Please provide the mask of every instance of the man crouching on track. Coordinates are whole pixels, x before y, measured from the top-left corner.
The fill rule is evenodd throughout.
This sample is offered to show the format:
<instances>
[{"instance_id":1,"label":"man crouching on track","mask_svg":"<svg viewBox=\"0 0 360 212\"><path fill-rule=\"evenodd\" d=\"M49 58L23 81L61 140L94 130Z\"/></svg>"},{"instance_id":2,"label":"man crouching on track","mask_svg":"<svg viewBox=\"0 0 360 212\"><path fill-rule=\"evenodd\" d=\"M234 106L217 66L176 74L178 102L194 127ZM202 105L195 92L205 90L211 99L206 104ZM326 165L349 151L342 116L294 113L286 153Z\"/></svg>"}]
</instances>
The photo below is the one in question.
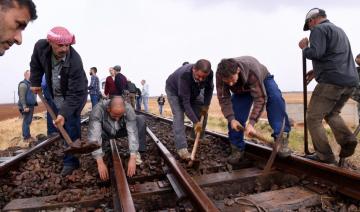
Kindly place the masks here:
<instances>
[{"instance_id":1,"label":"man crouching on track","mask_svg":"<svg viewBox=\"0 0 360 212\"><path fill-rule=\"evenodd\" d=\"M140 165L142 162L141 157L138 151L143 152L146 148L145 144L146 136L146 125L144 116L140 115L136 115L131 105L125 102L121 96L115 96L108 100L104 100L98 103L93 109L91 113L90 118L88 137L88 142L97 142L102 147L92 153L97 162L98 170L101 180L109 180L108 169L103 158L105 153L108 149L109 140L128 136L130 156L128 164L127 175L131 177L135 174L136 169L136 165Z\"/></svg>"},{"instance_id":2,"label":"man crouching on track","mask_svg":"<svg viewBox=\"0 0 360 212\"><path fill-rule=\"evenodd\" d=\"M190 159L190 155L187 149L187 142L185 133L184 118L184 112L191 121L193 122L196 133L202 132L206 125L207 115L208 109L211 101L213 90L213 73L210 62L204 59L202 59L193 64L188 64L181 67L169 76L166 82L166 92L173 116L173 131L175 138L175 146L180 157L185 160ZM203 124L200 123L200 115L204 116Z\"/></svg>"},{"instance_id":3,"label":"man crouching on track","mask_svg":"<svg viewBox=\"0 0 360 212\"><path fill-rule=\"evenodd\" d=\"M245 128L245 135L248 136L256 132L254 126L260 117L266 105L267 114L270 125L274 131L272 135L276 139L279 135L282 127L282 123L285 118L285 125L282 140L282 147L279 151L279 156L284 157L290 156L291 151L288 147L288 141L289 133L291 128L289 122L285 109L285 102L279 89L274 79L273 75L270 74L265 66L258 62L256 58L249 56L243 56L243 57L224 59L218 64L216 75L216 82L217 94L222 111L225 117L228 121L229 137L232 149L232 153L229 158L229 163L237 164L243 158L245 145L243 132L239 130L240 125L245 126L252 105L249 121Z\"/></svg>"}]
</instances>

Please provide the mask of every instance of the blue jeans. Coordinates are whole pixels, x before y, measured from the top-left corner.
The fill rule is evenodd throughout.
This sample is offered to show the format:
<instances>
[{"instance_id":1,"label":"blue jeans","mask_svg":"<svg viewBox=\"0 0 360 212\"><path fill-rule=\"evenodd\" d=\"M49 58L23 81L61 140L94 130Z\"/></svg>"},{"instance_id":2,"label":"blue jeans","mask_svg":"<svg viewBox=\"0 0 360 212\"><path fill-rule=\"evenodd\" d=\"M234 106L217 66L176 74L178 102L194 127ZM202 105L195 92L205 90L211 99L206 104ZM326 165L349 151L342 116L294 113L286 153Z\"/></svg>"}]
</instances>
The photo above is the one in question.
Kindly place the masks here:
<instances>
[{"instance_id":1,"label":"blue jeans","mask_svg":"<svg viewBox=\"0 0 360 212\"><path fill-rule=\"evenodd\" d=\"M144 111L147 112L148 112L148 103L149 97L147 96L142 96L142 98L144 106Z\"/></svg>"},{"instance_id":2,"label":"blue jeans","mask_svg":"<svg viewBox=\"0 0 360 212\"><path fill-rule=\"evenodd\" d=\"M143 97L140 96L136 97L136 110L140 111L141 110L141 106L142 98Z\"/></svg>"},{"instance_id":3,"label":"blue jeans","mask_svg":"<svg viewBox=\"0 0 360 212\"><path fill-rule=\"evenodd\" d=\"M269 123L273 131L272 137L276 137L280 134L282 123L285 117L285 123L284 132L290 132L291 128L285 106L285 102L279 89L272 75L269 75L264 81L264 83L267 95L266 109ZM244 127L247 121L250 111L251 107L253 103L253 99L249 92L239 94L233 94L231 98L233 109L235 115L235 119L239 121ZM230 142L241 150L245 150L245 145L243 132L238 132L232 129L229 122L228 126Z\"/></svg>"},{"instance_id":4,"label":"blue jeans","mask_svg":"<svg viewBox=\"0 0 360 212\"><path fill-rule=\"evenodd\" d=\"M94 108L94 107L99 101L99 95L95 94L90 94L91 104L92 102L92 108Z\"/></svg>"},{"instance_id":5,"label":"blue jeans","mask_svg":"<svg viewBox=\"0 0 360 212\"><path fill-rule=\"evenodd\" d=\"M162 117L163 109L164 105L158 105L159 107L159 113Z\"/></svg>"},{"instance_id":6,"label":"blue jeans","mask_svg":"<svg viewBox=\"0 0 360 212\"><path fill-rule=\"evenodd\" d=\"M23 121L22 126L22 135L24 139L27 139L31 137L30 130L30 126L32 122L33 115L34 109L34 107L29 107L29 112L22 112Z\"/></svg>"}]
</instances>

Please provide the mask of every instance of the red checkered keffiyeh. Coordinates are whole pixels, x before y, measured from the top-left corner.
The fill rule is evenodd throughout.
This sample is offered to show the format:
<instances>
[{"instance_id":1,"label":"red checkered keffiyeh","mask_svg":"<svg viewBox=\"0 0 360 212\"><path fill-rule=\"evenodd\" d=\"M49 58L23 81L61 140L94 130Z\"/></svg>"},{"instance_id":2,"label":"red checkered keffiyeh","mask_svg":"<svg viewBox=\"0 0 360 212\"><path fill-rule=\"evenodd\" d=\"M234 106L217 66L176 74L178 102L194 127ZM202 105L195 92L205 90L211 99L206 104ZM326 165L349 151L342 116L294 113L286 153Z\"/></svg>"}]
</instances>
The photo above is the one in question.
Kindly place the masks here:
<instances>
[{"instance_id":1,"label":"red checkered keffiyeh","mask_svg":"<svg viewBox=\"0 0 360 212\"><path fill-rule=\"evenodd\" d=\"M49 31L47 35L47 39L51 42L58 44L66 45L70 45L75 44L75 36L66 29L67 28L61 27L54 27Z\"/></svg>"}]
</instances>

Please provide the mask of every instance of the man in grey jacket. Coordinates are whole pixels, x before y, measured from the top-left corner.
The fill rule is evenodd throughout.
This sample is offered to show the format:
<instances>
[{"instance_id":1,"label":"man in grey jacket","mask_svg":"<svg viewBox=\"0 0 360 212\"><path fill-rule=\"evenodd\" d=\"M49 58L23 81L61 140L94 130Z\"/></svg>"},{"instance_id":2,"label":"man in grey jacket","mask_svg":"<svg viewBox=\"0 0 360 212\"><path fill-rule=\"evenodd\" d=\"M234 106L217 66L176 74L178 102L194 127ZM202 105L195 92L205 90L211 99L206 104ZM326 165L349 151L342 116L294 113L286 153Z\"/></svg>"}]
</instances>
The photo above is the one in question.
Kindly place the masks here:
<instances>
[{"instance_id":1,"label":"man in grey jacket","mask_svg":"<svg viewBox=\"0 0 360 212\"><path fill-rule=\"evenodd\" d=\"M350 157L353 154L357 145L357 139L346 125L340 115L341 110L355 89L359 82L359 78L355 66L349 41L344 31L329 21L324 10L317 8L313 8L307 13L304 27L304 31L311 30L310 39L304 38L299 42L299 46L302 50L306 58L312 60L314 70L307 73L307 78L308 82L314 78L318 83L313 92L308 108L307 119L309 130L316 153L306 156L310 159L332 164L336 163L335 157L329 144L325 129L322 124L323 118L328 123L335 137L337 142L341 147L340 158Z\"/></svg>"},{"instance_id":2,"label":"man in grey jacket","mask_svg":"<svg viewBox=\"0 0 360 212\"><path fill-rule=\"evenodd\" d=\"M140 165L142 161L139 152L145 151L146 129L145 118L141 115L136 115L131 105L125 102L121 96L114 96L112 99L99 102L93 109L90 116L89 132L88 137L88 142L96 142L102 147L92 153L93 157L96 159L100 178L103 180L108 180L109 176L107 167L104 162L104 151L106 151L106 145L108 145L110 139L114 139L128 136L130 156L128 164L127 175L131 177L135 174L136 169L136 165Z\"/></svg>"}]
</instances>

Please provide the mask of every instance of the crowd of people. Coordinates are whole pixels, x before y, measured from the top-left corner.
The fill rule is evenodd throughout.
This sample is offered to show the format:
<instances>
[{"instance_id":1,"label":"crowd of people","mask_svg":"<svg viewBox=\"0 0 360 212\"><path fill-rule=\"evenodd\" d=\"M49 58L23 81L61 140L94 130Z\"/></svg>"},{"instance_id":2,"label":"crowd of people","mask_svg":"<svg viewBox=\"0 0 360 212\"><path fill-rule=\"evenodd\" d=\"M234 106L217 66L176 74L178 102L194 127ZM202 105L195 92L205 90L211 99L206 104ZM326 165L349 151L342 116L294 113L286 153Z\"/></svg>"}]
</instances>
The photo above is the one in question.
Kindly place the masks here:
<instances>
[{"instance_id":1,"label":"crowd of people","mask_svg":"<svg viewBox=\"0 0 360 212\"><path fill-rule=\"evenodd\" d=\"M136 114L135 110L141 110L141 102L143 102L145 112L149 112L149 86L145 79L141 81L141 90L121 72L121 66L117 65L109 69L110 75L106 78L104 92L100 93L100 85L96 67L90 68L91 81L89 85L83 66L81 57L73 47L76 36L63 27L54 27L48 32L47 37L36 42L30 61L30 71L25 72L23 81L19 82L19 109L23 117L23 138L28 141L31 137L29 127L36 102L35 94L43 94L57 116L55 120L48 119L48 134L56 132L56 127L63 126L73 140L81 139L80 114L87 100L89 93L92 105L87 141L98 143L101 147L92 153L97 163L100 179L107 180L109 175L107 167L103 160L109 140L124 137L128 137L130 157L127 168L127 176L134 176L137 165L141 164L141 153L146 151L146 125L144 116ZM189 160L188 140L196 134L203 136L206 127L210 104L213 97L214 85L214 76L216 79L216 90L222 113L228 122L228 134L232 152L228 159L229 163L236 164L243 159L246 146L243 135L250 137L256 133L255 125L265 109L272 131L272 138L280 143L279 157L288 158L292 153L288 145L291 128L286 110L286 104L274 77L265 65L252 56L242 56L221 59L214 74L209 60L201 59L194 63L185 62L167 78L165 87L166 97L162 94L158 98L159 114L163 116L163 107L166 101L170 106L173 118L174 143L179 157L184 160ZM303 31L311 30L310 36L300 40L298 45L306 58L312 61L314 69L307 73L306 78L309 83L314 77L317 83L311 98L306 118L315 150L314 154L304 156L309 159L330 164L338 163L330 146L322 121L325 120L331 128L336 140L341 147L339 158L350 157L354 152L358 142L339 114L350 96L359 102L359 69L356 69L349 41L344 31L329 21L324 10L314 7L306 15ZM22 41L21 32L26 26L28 22L37 18L35 4L30 0L0 1L0 51L1 55L15 43L20 45ZM71 154L64 154L62 176L70 174L81 165L77 157ZM192 121L194 134L188 136L185 132L184 121L185 115ZM354 60L360 65L360 54Z\"/></svg>"}]
</instances>

